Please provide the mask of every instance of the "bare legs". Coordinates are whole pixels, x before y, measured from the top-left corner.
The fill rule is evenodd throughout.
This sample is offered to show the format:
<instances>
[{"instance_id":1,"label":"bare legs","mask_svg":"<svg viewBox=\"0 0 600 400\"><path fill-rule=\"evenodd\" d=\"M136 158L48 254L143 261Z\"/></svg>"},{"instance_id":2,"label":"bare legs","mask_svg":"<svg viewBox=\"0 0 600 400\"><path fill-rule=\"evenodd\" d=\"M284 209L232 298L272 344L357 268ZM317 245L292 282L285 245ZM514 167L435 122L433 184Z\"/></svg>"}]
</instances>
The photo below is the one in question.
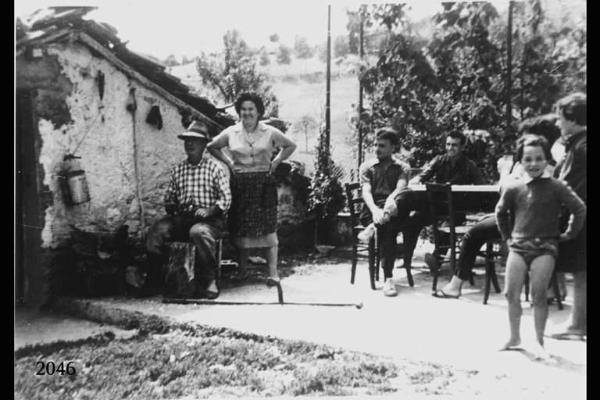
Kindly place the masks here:
<instances>
[{"instance_id":1,"label":"bare legs","mask_svg":"<svg viewBox=\"0 0 600 400\"><path fill-rule=\"evenodd\" d=\"M279 280L279 276L277 268L278 258L278 246L276 245L266 249L266 257L269 270L269 277L276 280ZM248 248L238 248L238 259L240 271L239 274L242 276L247 274L248 258L250 253Z\"/></svg>"},{"instance_id":2,"label":"bare legs","mask_svg":"<svg viewBox=\"0 0 600 400\"><path fill-rule=\"evenodd\" d=\"M267 249L266 257L269 269L269 277L275 280L280 280L278 273L277 267L278 255L278 246L276 245Z\"/></svg>"},{"instance_id":3,"label":"bare legs","mask_svg":"<svg viewBox=\"0 0 600 400\"><path fill-rule=\"evenodd\" d=\"M443 293L452 296L460 296L462 284L470 278L475 261L481 247L488 241L493 240L500 239L500 234L496 225L496 219L494 214L490 214L485 217L475 224L469 230L464 236L461 242L456 274L452 276L451 281L442 288Z\"/></svg>"},{"instance_id":4,"label":"bare legs","mask_svg":"<svg viewBox=\"0 0 600 400\"><path fill-rule=\"evenodd\" d=\"M533 312L535 332L536 332L537 345L533 352L540 358L547 358L547 354L543 348L544 342L543 337L548 315L548 307L546 291L551 278L555 262L555 258L550 255L543 255L533 260L531 264L531 293L533 304Z\"/></svg>"},{"instance_id":5,"label":"bare legs","mask_svg":"<svg viewBox=\"0 0 600 400\"><path fill-rule=\"evenodd\" d=\"M544 348L543 336L548 315L548 306L546 298L546 291L554 268L555 258L550 255L543 255L534 259L531 264L531 293L533 304L533 310L534 324L536 335L536 344L533 350L535 355L539 358L547 358ZM522 313L521 300L521 292L527 270L527 265L521 256L513 252L510 252L507 261L505 295L508 301L510 332L510 337L508 341L501 349L505 350L517 347L521 344L520 329L520 322Z\"/></svg>"},{"instance_id":6,"label":"bare legs","mask_svg":"<svg viewBox=\"0 0 600 400\"><path fill-rule=\"evenodd\" d=\"M510 336L509 341L500 349L505 350L518 347L521 343L520 330L520 321L522 313L521 300L520 300L522 288L527 270L527 266L521 256L513 252L510 252L507 259L506 266L505 288L504 293L508 301L508 310L510 330Z\"/></svg>"}]
</instances>

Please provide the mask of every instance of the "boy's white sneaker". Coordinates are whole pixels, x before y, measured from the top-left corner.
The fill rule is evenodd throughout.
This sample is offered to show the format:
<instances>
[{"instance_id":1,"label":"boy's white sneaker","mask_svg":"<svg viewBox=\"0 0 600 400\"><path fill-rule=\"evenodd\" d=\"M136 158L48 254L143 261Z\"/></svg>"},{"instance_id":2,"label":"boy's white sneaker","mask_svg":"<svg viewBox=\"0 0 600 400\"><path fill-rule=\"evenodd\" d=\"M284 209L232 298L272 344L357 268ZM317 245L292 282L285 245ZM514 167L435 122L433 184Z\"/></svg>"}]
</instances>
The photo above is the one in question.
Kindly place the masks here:
<instances>
[{"instance_id":1,"label":"boy's white sneaker","mask_svg":"<svg viewBox=\"0 0 600 400\"><path fill-rule=\"evenodd\" d=\"M392 297L397 295L398 293L394 283L393 284L392 278L387 278L385 281L383 288L383 294L386 296Z\"/></svg>"}]
</instances>

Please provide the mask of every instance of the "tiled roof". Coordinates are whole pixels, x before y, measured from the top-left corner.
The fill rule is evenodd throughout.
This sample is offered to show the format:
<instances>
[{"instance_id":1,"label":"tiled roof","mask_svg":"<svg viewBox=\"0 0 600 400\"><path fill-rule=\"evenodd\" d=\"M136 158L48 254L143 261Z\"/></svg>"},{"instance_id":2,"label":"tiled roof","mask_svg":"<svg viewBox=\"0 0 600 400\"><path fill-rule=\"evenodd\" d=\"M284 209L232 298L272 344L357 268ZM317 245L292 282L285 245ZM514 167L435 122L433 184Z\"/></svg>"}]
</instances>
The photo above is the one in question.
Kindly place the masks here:
<instances>
[{"instance_id":1,"label":"tiled roof","mask_svg":"<svg viewBox=\"0 0 600 400\"><path fill-rule=\"evenodd\" d=\"M83 33L113 55L109 60L114 62L115 58L151 82L223 127L227 127L235 122L233 117L217 107L208 99L192 94L189 87L182 83L180 79L166 72L166 66L153 57L133 52L126 47L126 43L122 42L117 35L117 30L109 24L82 18L89 12L96 9L96 7L51 7L39 10L23 20L17 19L16 29L17 41L17 51L33 45L68 39L74 33ZM88 39L87 44L91 44Z\"/></svg>"}]
</instances>

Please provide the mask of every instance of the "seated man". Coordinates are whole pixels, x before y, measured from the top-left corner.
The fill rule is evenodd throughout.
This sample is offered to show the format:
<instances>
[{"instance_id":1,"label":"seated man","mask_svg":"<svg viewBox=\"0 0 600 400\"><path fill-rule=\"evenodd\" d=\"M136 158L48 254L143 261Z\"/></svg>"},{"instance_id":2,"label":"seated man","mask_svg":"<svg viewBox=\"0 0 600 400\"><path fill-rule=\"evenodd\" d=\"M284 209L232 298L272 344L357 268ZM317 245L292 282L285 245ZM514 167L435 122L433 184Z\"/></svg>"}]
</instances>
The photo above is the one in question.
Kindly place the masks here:
<instances>
[{"instance_id":1,"label":"seated man","mask_svg":"<svg viewBox=\"0 0 600 400\"><path fill-rule=\"evenodd\" d=\"M188 158L173 168L165 199L165 208L168 215L153 225L147 237L147 250L152 254L164 254L167 241L192 241L196 249L196 269L201 270L198 276L208 282L206 289L197 294L214 300L219 294L215 279L217 269L215 253L216 249L216 241L226 227L226 213L230 206L232 199L229 180L223 168L213 159L205 155L205 148L210 139L207 126L201 122L192 122L187 131L177 136L184 141L184 148Z\"/></svg>"},{"instance_id":2,"label":"seated man","mask_svg":"<svg viewBox=\"0 0 600 400\"><path fill-rule=\"evenodd\" d=\"M458 131L452 131L445 137L445 145L446 153L435 157L431 162L426 165L421 173L410 181L410 184L426 183L430 182L437 183L446 183L462 185L472 184L477 185L485 183L482 175L475 163L466 157L463 152L466 142L466 138L464 134ZM404 223L403 231L405 248L404 257L404 265L410 264L420 232L424 226L430 223L429 209L426 203L409 191L402 191L394 198L398 216ZM434 269L439 268L437 257L427 253L424 258L430 267ZM456 223L461 223L459 216ZM433 253L437 255L437 250Z\"/></svg>"},{"instance_id":3,"label":"seated man","mask_svg":"<svg viewBox=\"0 0 600 400\"><path fill-rule=\"evenodd\" d=\"M362 223L365 227L373 222L378 230L378 238L381 255L381 260L385 281L383 291L385 296L397 296L397 291L392 281L393 271L396 254L396 238L401 227L397 218L384 213L383 207L388 199L392 200L406 185L407 181L406 176L409 166L394 159L392 155L399 147L399 140L398 133L390 128L382 128L376 134L376 159L365 161L360 167L360 180L364 205L360 218Z\"/></svg>"},{"instance_id":4,"label":"seated man","mask_svg":"<svg viewBox=\"0 0 600 400\"><path fill-rule=\"evenodd\" d=\"M495 213L487 215L471 227L462 239L457 264L457 269L450 282L436 292L435 297L446 298L458 298L461 294L461 289L464 282L468 280L471 276L475 261L480 249L489 240L500 240L500 233L497 227ZM560 135L560 129L555 125L556 117L553 113L527 119L520 124L518 130L519 134L534 134L543 136L551 146ZM525 173L519 161L514 161L511 156L510 162L499 160L500 185L512 179L522 179ZM545 173L551 176L554 170L554 160L549 160Z\"/></svg>"}]
</instances>

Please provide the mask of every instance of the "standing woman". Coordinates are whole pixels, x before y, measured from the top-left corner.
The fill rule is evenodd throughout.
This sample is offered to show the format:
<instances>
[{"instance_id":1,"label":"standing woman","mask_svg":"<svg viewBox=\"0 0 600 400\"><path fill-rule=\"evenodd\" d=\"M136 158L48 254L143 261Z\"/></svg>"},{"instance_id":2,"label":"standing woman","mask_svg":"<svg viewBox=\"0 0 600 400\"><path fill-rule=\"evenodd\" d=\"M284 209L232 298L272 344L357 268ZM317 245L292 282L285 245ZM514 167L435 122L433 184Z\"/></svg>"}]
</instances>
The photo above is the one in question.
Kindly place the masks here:
<instances>
[{"instance_id":1,"label":"standing woman","mask_svg":"<svg viewBox=\"0 0 600 400\"><path fill-rule=\"evenodd\" d=\"M276 281L280 279L277 271L278 249L278 240L276 231L277 219L277 186L273 175L278 165L292 154L297 145L277 129L259 121L265 110L264 104L260 96L252 92L244 92L235 100L235 109L241 119L239 123L224 130L210 142L206 149L214 156L224 162L231 169L231 183L233 200L229 215L230 234L237 249L240 269L239 279L248 277L247 267L249 248L267 248L267 258L270 279ZM229 148L232 159L226 156L221 150L225 147ZM280 150L273 159L273 153L279 148Z\"/></svg>"}]
</instances>

